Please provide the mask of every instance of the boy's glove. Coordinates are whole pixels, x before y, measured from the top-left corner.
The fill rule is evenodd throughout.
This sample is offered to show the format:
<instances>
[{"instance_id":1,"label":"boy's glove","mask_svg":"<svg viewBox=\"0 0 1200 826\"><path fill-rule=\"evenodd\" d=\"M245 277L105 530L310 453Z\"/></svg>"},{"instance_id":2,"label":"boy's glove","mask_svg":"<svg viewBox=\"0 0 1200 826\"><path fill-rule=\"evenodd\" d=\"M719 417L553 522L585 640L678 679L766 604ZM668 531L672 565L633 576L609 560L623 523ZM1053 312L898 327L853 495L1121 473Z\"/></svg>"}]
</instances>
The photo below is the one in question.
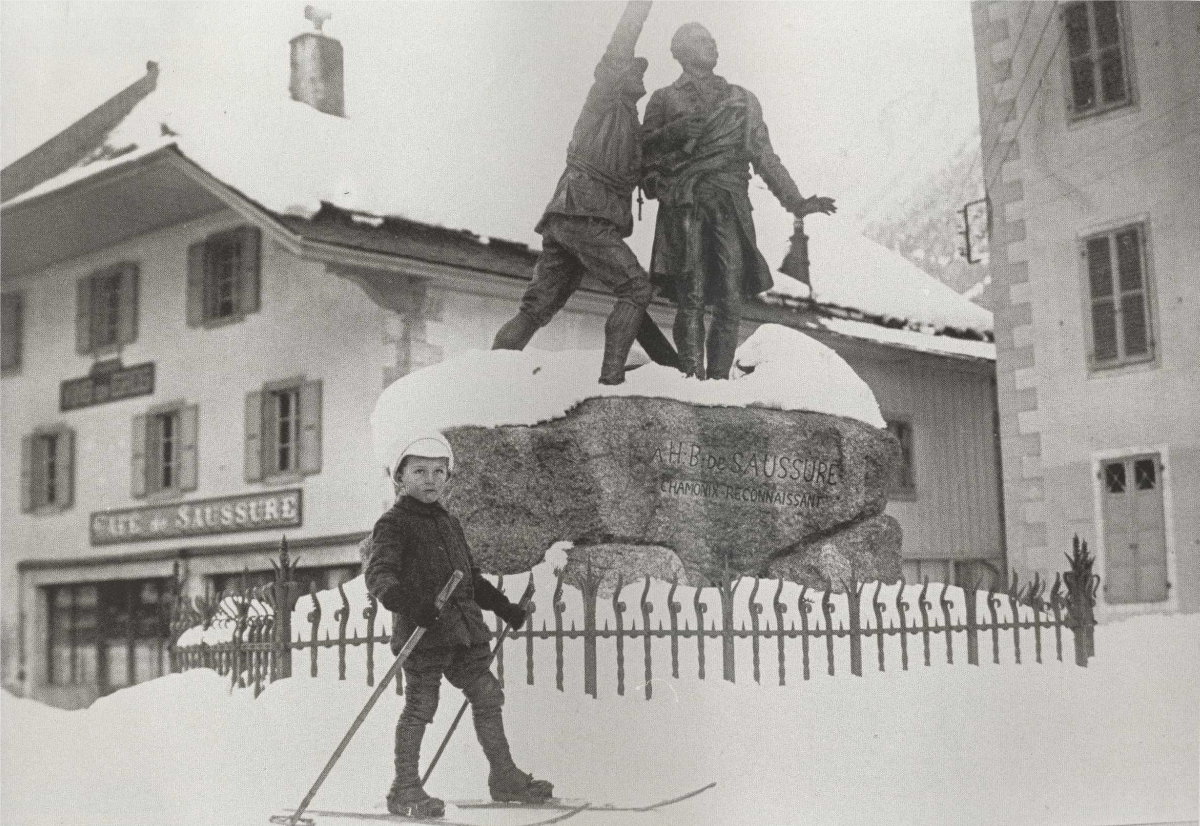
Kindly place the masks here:
<instances>
[{"instance_id":1,"label":"boy's glove","mask_svg":"<svg viewBox=\"0 0 1200 826\"><path fill-rule=\"evenodd\" d=\"M504 620L515 630L522 626L528 613L519 606L514 604L510 601L476 569L473 569L473 577L472 581L475 601L482 609L491 611Z\"/></svg>"},{"instance_id":2,"label":"boy's glove","mask_svg":"<svg viewBox=\"0 0 1200 826\"><path fill-rule=\"evenodd\" d=\"M440 610L436 605L434 601L426 601L418 604L412 613L412 619L418 625L424 628L428 629L436 623L440 615Z\"/></svg>"},{"instance_id":3,"label":"boy's glove","mask_svg":"<svg viewBox=\"0 0 1200 826\"><path fill-rule=\"evenodd\" d=\"M378 600L389 612L394 613L398 612L405 601L404 595L403 591L399 585L392 585L384 591L378 596Z\"/></svg>"},{"instance_id":4,"label":"boy's glove","mask_svg":"<svg viewBox=\"0 0 1200 826\"><path fill-rule=\"evenodd\" d=\"M506 605L495 612L498 616L511 626L514 631L520 629L523 625L527 617L527 611L518 605L505 600Z\"/></svg>"}]
</instances>

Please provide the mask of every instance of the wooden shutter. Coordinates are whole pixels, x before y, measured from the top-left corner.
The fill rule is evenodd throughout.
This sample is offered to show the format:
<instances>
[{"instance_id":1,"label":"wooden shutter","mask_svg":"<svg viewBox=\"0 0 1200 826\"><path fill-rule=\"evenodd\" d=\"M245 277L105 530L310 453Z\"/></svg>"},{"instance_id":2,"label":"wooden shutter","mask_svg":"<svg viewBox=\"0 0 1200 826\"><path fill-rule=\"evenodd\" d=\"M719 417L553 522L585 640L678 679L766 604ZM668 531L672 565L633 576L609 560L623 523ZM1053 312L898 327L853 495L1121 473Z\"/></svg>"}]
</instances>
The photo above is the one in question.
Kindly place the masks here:
<instances>
[{"instance_id":1,"label":"wooden shutter","mask_svg":"<svg viewBox=\"0 0 1200 826\"><path fill-rule=\"evenodd\" d=\"M3 348L2 365L4 370L15 370L20 367L23 332L23 296L19 293L3 293L1 306L3 311L0 326L2 330L2 344Z\"/></svg>"},{"instance_id":2,"label":"wooden shutter","mask_svg":"<svg viewBox=\"0 0 1200 826\"><path fill-rule=\"evenodd\" d=\"M1119 357L1116 324L1116 308L1114 303L1111 255L1108 236L1102 236L1088 239L1085 246L1092 313L1093 356L1097 363L1113 361Z\"/></svg>"},{"instance_id":3,"label":"wooden shutter","mask_svg":"<svg viewBox=\"0 0 1200 826\"><path fill-rule=\"evenodd\" d=\"M190 245L188 251L188 263L186 293L186 317L188 325L194 327L203 326L205 317L206 242L202 241Z\"/></svg>"},{"instance_id":4,"label":"wooden shutter","mask_svg":"<svg viewBox=\"0 0 1200 826\"><path fill-rule=\"evenodd\" d=\"M34 483L33 460L33 446L34 436L26 436L22 438L21 455L21 511L27 513L33 511L33 487Z\"/></svg>"},{"instance_id":5,"label":"wooden shutter","mask_svg":"<svg viewBox=\"0 0 1200 826\"><path fill-rule=\"evenodd\" d=\"M90 353L92 349L91 344L91 277L83 277L77 281L76 328L76 352L82 355Z\"/></svg>"},{"instance_id":6,"label":"wooden shutter","mask_svg":"<svg viewBox=\"0 0 1200 826\"><path fill-rule=\"evenodd\" d=\"M131 492L133 497L140 498L146 496L147 470L146 452L148 446L147 415L136 415L133 420L131 443Z\"/></svg>"},{"instance_id":7,"label":"wooden shutter","mask_svg":"<svg viewBox=\"0 0 1200 826\"><path fill-rule=\"evenodd\" d=\"M56 461L55 476L58 486L56 500L56 506L60 509L68 509L73 503L75 460L74 456L75 444L75 435L73 430L69 428L64 428L57 432L58 443L56 453Z\"/></svg>"},{"instance_id":8,"label":"wooden shutter","mask_svg":"<svg viewBox=\"0 0 1200 826\"><path fill-rule=\"evenodd\" d=\"M264 394L256 391L247 394L245 402L244 424L245 454L244 477L247 482L262 481L264 474L263 445L262 433Z\"/></svg>"},{"instance_id":9,"label":"wooden shutter","mask_svg":"<svg viewBox=\"0 0 1200 826\"><path fill-rule=\"evenodd\" d=\"M321 444L322 430L321 426L322 384L320 380L305 381L300 387L299 400L300 425L299 440L299 470L305 474L319 473L321 467Z\"/></svg>"},{"instance_id":10,"label":"wooden shutter","mask_svg":"<svg viewBox=\"0 0 1200 826\"><path fill-rule=\"evenodd\" d=\"M1142 253L1141 233L1136 225L1117 232L1115 238L1120 304L1121 331L1124 345L1122 354L1127 357L1145 356L1152 352Z\"/></svg>"},{"instance_id":11,"label":"wooden shutter","mask_svg":"<svg viewBox=\"0 0 1200 826\"><path fill-rule=\"evenodd\" d=\"M123 267L120 283L119 307L118 342L123 345L133 343L137 336L137 326L139 283L139 268L137 264L128 264Z\"/></svg>"},{"instance_id":12,"label":"wooden shutter","mask_svg":"<svg viewBox=\"0 0 1200 826\"><path fill-rule=\"evenodd\" d=\"M260 306L261 274L261 232L257 227L247 226L237 230L240 268L238 290L239 314L243 316L259 310Z\"/></svg>"},{"instance_id":13,"label":"wooden shutter","mask_svg":"<svg viewBox=\"0 0 1200 826\"><path fill-rule=\"evenodd\" d=\"M1099 80L1103 103L1108 104L1116 103L1126 100L1128 93L1121 40L1120 17L1116 2L1097 2L1092 4Z\"/></svg>"},{"instance_id":14,"label":"wooden shutter","mask_svg":"<svg viewBox=\"0 0 1200 826\"><path fill-rule=\"evenodd\" d=\"M1062 12L1062 20L1067 48L1071 89L1071 103L1076 112L1084 111L1095 106L1096 100L1092 46L1087 3L1080 2L1067 5Z\"/></svg>"},{"instance_id":15,"label":"wooden shutter","mask_svg":"<svg viewBox=\"0 0 1200 826\"><path fill-rule=\"evenodd\" d=\"M197 470L198 460L198 405L189 405L182 408L179 412L179 440L180 446L178 470L179 486L180 491L189 491L196 490L198 486L198 474Z\"/></svg>"}]
</instances>

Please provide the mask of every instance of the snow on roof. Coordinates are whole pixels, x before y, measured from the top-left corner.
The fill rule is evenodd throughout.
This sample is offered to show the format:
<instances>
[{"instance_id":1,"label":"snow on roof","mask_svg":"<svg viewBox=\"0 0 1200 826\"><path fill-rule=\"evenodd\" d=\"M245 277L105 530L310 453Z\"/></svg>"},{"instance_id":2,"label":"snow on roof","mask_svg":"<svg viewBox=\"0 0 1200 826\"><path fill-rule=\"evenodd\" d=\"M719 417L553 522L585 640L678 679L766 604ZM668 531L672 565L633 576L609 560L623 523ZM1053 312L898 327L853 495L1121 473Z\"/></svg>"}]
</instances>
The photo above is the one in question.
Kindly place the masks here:
<instances>
[{"instance_id":1,"label":"snow on roof","mask_svg":"<svg viewBox=\"0 0 1200 826\"><path fill-rule=\"evenodd\" d=\"M369 112L344 118L327 115L289 98L287 40L280 32L277 49L247 50L244 66L214 68L195 55L162 66L156 86L108 136L101 151L77 166L8 202L5 206L32 199L173 143L192 162L242 194L276 214L312 218L326 202L361 216L402 216L422 223L470 228L475 234L497 238L527 237L536 216L517 216L496 207L502 192L493 197L458 197L446 188L457 186L447 166L454 163L434 146L413 146L410 137L394 134ZM775 273L775 287L764 296L765 300L811 299L815 304L843 308L918 328L968 330L982 334L992 331L992 315L893 252L866 238L846 219L820 215L807 220L813 289ZM759 240L769 261L782 261L787 241L764 227Z\"/></svg>"},{"instance_id":2,"label":"snow on roof","mask_svg":"<svg viewBox=\"0 0 1200 826\"><path fill-rule=\"evenodd\" d=\"M785 275L774 273L775 285L764 298L809 299L819 304L850 309L886 320L898 320L920 327L990 332L993 328L992 314L928 274L898 254L863 236L849 220L833 216L816 215L805 220L805 231L809 238L810 274L813 289ZM763 249L769 261L781 260L787 251L785 244L776 249Z\"/></svg>"},{"instance_id":3,"label":"snow on roof","mask_svg":"<svg viewBox=\"0 0 1200 826\"><path fill-rule=\"evenodd\" d=\"M596 383L600 365L599 351L469 351L400 378L381 393L370 419L377 461L390 470L399 448L420 434L460 426L530 425L561 417L583 400L594 397L629 396L669 398L705 406L756 406L787 410L803 410L855 418L880 429L885 426L872 390L836 352L807 335L782 325L761 325L736 352L734 377L726 381L702 381L685 377L675 369L650 363L628 373L625 383L613 387Z\"/></svg>"}]
</instances>

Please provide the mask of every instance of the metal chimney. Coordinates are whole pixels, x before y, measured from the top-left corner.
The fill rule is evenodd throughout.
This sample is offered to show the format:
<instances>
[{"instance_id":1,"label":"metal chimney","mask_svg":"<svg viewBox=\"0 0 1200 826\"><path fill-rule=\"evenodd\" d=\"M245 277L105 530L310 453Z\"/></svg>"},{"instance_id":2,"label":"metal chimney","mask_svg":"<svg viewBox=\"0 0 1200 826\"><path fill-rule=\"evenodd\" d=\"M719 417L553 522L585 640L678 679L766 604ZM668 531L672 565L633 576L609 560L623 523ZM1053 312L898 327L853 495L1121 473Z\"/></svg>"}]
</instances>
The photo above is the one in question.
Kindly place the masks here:
<instances>
[{"instance_id":1,"label":"metal chimney","mask_svg":"<svg viewBox=\"0 0 1200 826\"><path fill-rule=\"evenodd\" d=\"M343 47L339 41L323 34L322 27L331 14L312 5L305 7L305 17L314 24L315 31L302 33L291 40L291 75L289 89L292 98L327 114L344 117Z\"/></svg>"}]
</instances>

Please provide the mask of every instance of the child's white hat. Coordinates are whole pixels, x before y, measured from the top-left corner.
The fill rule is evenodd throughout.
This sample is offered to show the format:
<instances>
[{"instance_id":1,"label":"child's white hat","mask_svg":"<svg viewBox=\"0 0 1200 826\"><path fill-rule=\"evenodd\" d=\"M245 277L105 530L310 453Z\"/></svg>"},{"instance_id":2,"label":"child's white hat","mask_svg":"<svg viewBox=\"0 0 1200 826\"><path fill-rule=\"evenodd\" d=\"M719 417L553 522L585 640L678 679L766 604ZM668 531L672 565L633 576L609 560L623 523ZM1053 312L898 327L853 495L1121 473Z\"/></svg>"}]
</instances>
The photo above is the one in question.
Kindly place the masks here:
<instances>
[{"instance_id":1,"label":"child's white hat","mask_svg":"<svg viewBox=\"0 0 1200 826\"><path fill-rule=\"evenodd\" d=\"M453 451L449 442L442 434L436 431L431 431L418 434L411 434L392 442L388 465L389 474L394 478L397 469L406 456L416 456L426 458L446 458L448 462L448 470L452 472L454 468L454 460Z\"/></svg>"}]
</instances>

